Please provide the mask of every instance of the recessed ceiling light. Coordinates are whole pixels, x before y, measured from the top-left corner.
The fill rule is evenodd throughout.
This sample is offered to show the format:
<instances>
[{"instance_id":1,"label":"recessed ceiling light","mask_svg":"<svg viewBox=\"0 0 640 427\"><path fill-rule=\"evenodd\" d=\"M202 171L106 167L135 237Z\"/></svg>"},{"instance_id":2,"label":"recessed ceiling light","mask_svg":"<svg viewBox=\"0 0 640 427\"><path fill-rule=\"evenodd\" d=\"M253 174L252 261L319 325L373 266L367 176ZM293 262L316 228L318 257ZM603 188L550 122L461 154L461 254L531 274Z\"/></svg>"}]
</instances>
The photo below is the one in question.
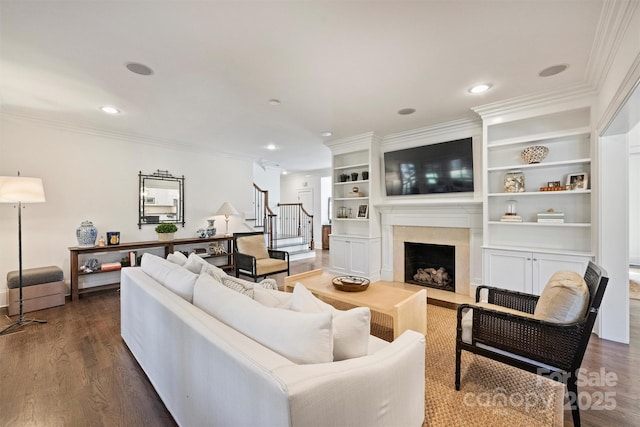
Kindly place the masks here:
<instances>
[{"instance_id":1,"label":"recessed ceiling light","mask_svg":"<svg viewBox=\"0 0 640 427\"><path fill-rule=\"evenodd\" d=\"M143 64L135 62L129 62L125 64L125 65L128 70L136 74L146 76L151 75L155 72L149 67Z\"/></svg>"},{"instance_id":2,"label":"recessed ceiling light","mask_svg":"<svg viewBox=\"0 0 640 427\"><path fill-rule=\"evenodd\" d=\"M285 170L283 170L282 173L282 175L286 175L289 173Z\"/></svg>"},{"instance_id":3,"label":"recessed ceiling light","mask_svg":"<svg viewBox=\"0 0 640 427\"><path fill-rule=\"evenodd\" d=\"M493 86L490 84L479 84L470 88L468 91L473 94L477 94L482 93L490 89Z\"/></svg>"},{"instance_id":4,"label":"recessed ceiling light","mask_svg":"<svg viewBox=\"0 0 640 427\"><path fill-rule=\"evenodd\" d=\"M416 109L412 108L404 108L398 111L399 116L400 115L409 115L415 113Z\"/></svg>"},{"instance_id":5,"label":"recessed ceiling light","mask_svg":"<svg viewBox=\"0 0 640 427\"><path fill-rule=\"evenodd\" d=\"M333 135L334 134L330 131L326 131L321 133L321 136L325 137L329 137Z\"/></svg>"},{"instance_id":6,"label":"recessed ceiling light","mask_svg":"<svg viewBox=\"0 0 640 427\"><path fill-rule=\"evenodd\" d=\"M276 106L281 104L281 101L277 99L272 99L268 100L268 102L270 105Z\"/></svg>"},{"instance_id":7,"label":"recessed ceiling light","mask_svg":"<svg viewBox=\"0 0 640 427\"><path fill-rule=\"evenodd\" d=\"M109 114L113 114L113 115L121 113L119 112L121 111L117 108L112 106L101 106L100 109L103 112Z\"/></svg>"},{"instance_id":8,"label":"recessed ceiling light","mask_svg":"<svg viewBox=\"0 0 640 427\"><path fill-rule=\"evenodd\" d=\"M546 68L541 71L540 70L539 76L542 77L547 77L555 75L560 73L564 71L568 68L568 64L557 64L559 65L554 65Z\"/></svg>"},{"instance_id":9,"label":"recessed ceiling light","mask_svg":"<svg viewBox=\"0 0 640 427\"><path fill-rule=\"evenodd\" d=\"M268 150L276 150L276 148L277 148L275 144L271 143L266 146L267 151Z\"/></svg>"}]
</instances>

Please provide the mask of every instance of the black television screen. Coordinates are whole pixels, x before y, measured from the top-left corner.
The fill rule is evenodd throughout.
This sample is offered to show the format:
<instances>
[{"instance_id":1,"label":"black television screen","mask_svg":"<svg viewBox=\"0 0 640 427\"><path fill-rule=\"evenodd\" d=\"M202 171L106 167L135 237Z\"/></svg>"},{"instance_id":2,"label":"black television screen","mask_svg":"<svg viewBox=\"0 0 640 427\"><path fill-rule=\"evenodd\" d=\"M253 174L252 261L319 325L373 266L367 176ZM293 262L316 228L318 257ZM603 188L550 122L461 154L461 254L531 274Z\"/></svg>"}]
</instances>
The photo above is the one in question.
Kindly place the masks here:
<instances>
[{"instance_id":1,"label":"black television screen","mask_svg":"<svg viewBox=\"0 0 640 427\"><path fill-rule=\"evenodd\" d=\"M473 171L473 153L472 138L466 138L457 140L384 153L385 181L387 196L421 194L468 192L474 192Z\"/></svg>"}]
</instances>

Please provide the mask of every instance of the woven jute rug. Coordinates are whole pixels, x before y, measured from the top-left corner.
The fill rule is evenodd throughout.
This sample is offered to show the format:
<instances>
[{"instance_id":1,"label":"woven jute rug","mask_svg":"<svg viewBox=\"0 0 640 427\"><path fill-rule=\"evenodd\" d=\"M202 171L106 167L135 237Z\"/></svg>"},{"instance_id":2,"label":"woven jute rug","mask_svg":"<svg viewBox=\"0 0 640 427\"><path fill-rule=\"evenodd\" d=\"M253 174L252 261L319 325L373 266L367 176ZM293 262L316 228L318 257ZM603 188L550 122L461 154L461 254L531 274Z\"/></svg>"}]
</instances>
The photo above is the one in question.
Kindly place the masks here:
<instances>
[{"instance_id":1,"label":"woven jute rug","mask_svg":"<svg viewBox=\"0 0 640 427\"><path fill-rule=\"evenodd\" d=\"M427 305L426 365L425 426L528 426L563 426L564 385L474 354L462 352L461 391L454 391L455 361L456 311L438 306ZM372 334L391 341L393 335L388 316L372 313Z\"/></svg>"},{"instance_id":2,"label":"woven jute rug","mask_svg":"<svg viewBox=\"0 0 640 427\"><path fill-rule=\"evenodd\" d=\"M460 392L455 390L455 360L456 310L433 305L427 305L427 327L425 361L425 420L423 427L457 426L528 427L562 427L564 420L564 407L565 385L468 352L462 353L461 386ZM393 341L392 318L373 311L371 317L371 334L387 341ZM339 309L345 310L354 306L338 301L322 298Z\"/></svg>"}]
</instances>

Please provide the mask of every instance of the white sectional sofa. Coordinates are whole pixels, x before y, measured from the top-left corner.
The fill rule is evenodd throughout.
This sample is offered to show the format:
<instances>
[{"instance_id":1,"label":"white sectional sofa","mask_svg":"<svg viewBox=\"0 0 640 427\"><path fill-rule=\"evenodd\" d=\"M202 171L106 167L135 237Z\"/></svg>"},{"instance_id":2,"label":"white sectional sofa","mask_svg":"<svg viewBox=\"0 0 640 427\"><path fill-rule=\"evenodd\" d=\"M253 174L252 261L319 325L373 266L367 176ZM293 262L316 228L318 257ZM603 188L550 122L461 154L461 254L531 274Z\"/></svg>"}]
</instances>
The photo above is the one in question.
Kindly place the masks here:
<instances>
[{"instance_id":1,"label":"white sectional sofa","mask_svg":"<svg viewBox=\"0 0 640 427\"><path fill-rule=\"evenodd\" d=\"M268 314L272 320L296 316L283 309L262 306L247 295L243 295L222 285L214 285L206 273L197 275L160 258L139 267L124 268L121 273L121 334L125 342L177 423L182 426L301 426L421 426L424 419L425 377L424 373L425 338L417 332L407 331L390 344L370 335L366 355L344 360L319 363L296 363L257 341L263 337L254 335L262 333L282 338L294 333L290 329L310 319L327 320L320 314L298 313L305 321L286 322L272 329L267 322L246 321L247 316ZM197 307L199 301L209 312L212 304L219 304L226 324ZM241 328L251 328L247 335L227 325L239 319ZM326 339L327 328L324 324L318 343ZM234 320L234 307L239 307ZM260 322L260 329L251 327Z\"/></svg>"}]
</instances>

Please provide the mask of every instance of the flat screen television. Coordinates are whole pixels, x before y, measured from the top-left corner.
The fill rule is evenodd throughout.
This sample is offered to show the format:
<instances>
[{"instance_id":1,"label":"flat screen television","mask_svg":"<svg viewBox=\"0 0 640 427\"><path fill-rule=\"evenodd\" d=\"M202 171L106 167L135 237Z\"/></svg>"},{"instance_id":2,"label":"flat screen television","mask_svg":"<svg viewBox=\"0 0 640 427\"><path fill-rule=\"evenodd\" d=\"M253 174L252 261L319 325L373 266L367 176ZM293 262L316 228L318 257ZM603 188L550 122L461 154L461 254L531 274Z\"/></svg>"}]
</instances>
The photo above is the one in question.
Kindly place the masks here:
<instances>
[{"instance_id":1,"label":"flat screen television","mask_svg":"<svg viewBox=\"0 0 640 427\"><path fill-rule=\"evenodd\" d=\"M387 196L423 194L474 192L473 169L473 153L472 138L466 138L457 140L439 143L384 153L385 183Z\"/></svg>"}]
</instances>

